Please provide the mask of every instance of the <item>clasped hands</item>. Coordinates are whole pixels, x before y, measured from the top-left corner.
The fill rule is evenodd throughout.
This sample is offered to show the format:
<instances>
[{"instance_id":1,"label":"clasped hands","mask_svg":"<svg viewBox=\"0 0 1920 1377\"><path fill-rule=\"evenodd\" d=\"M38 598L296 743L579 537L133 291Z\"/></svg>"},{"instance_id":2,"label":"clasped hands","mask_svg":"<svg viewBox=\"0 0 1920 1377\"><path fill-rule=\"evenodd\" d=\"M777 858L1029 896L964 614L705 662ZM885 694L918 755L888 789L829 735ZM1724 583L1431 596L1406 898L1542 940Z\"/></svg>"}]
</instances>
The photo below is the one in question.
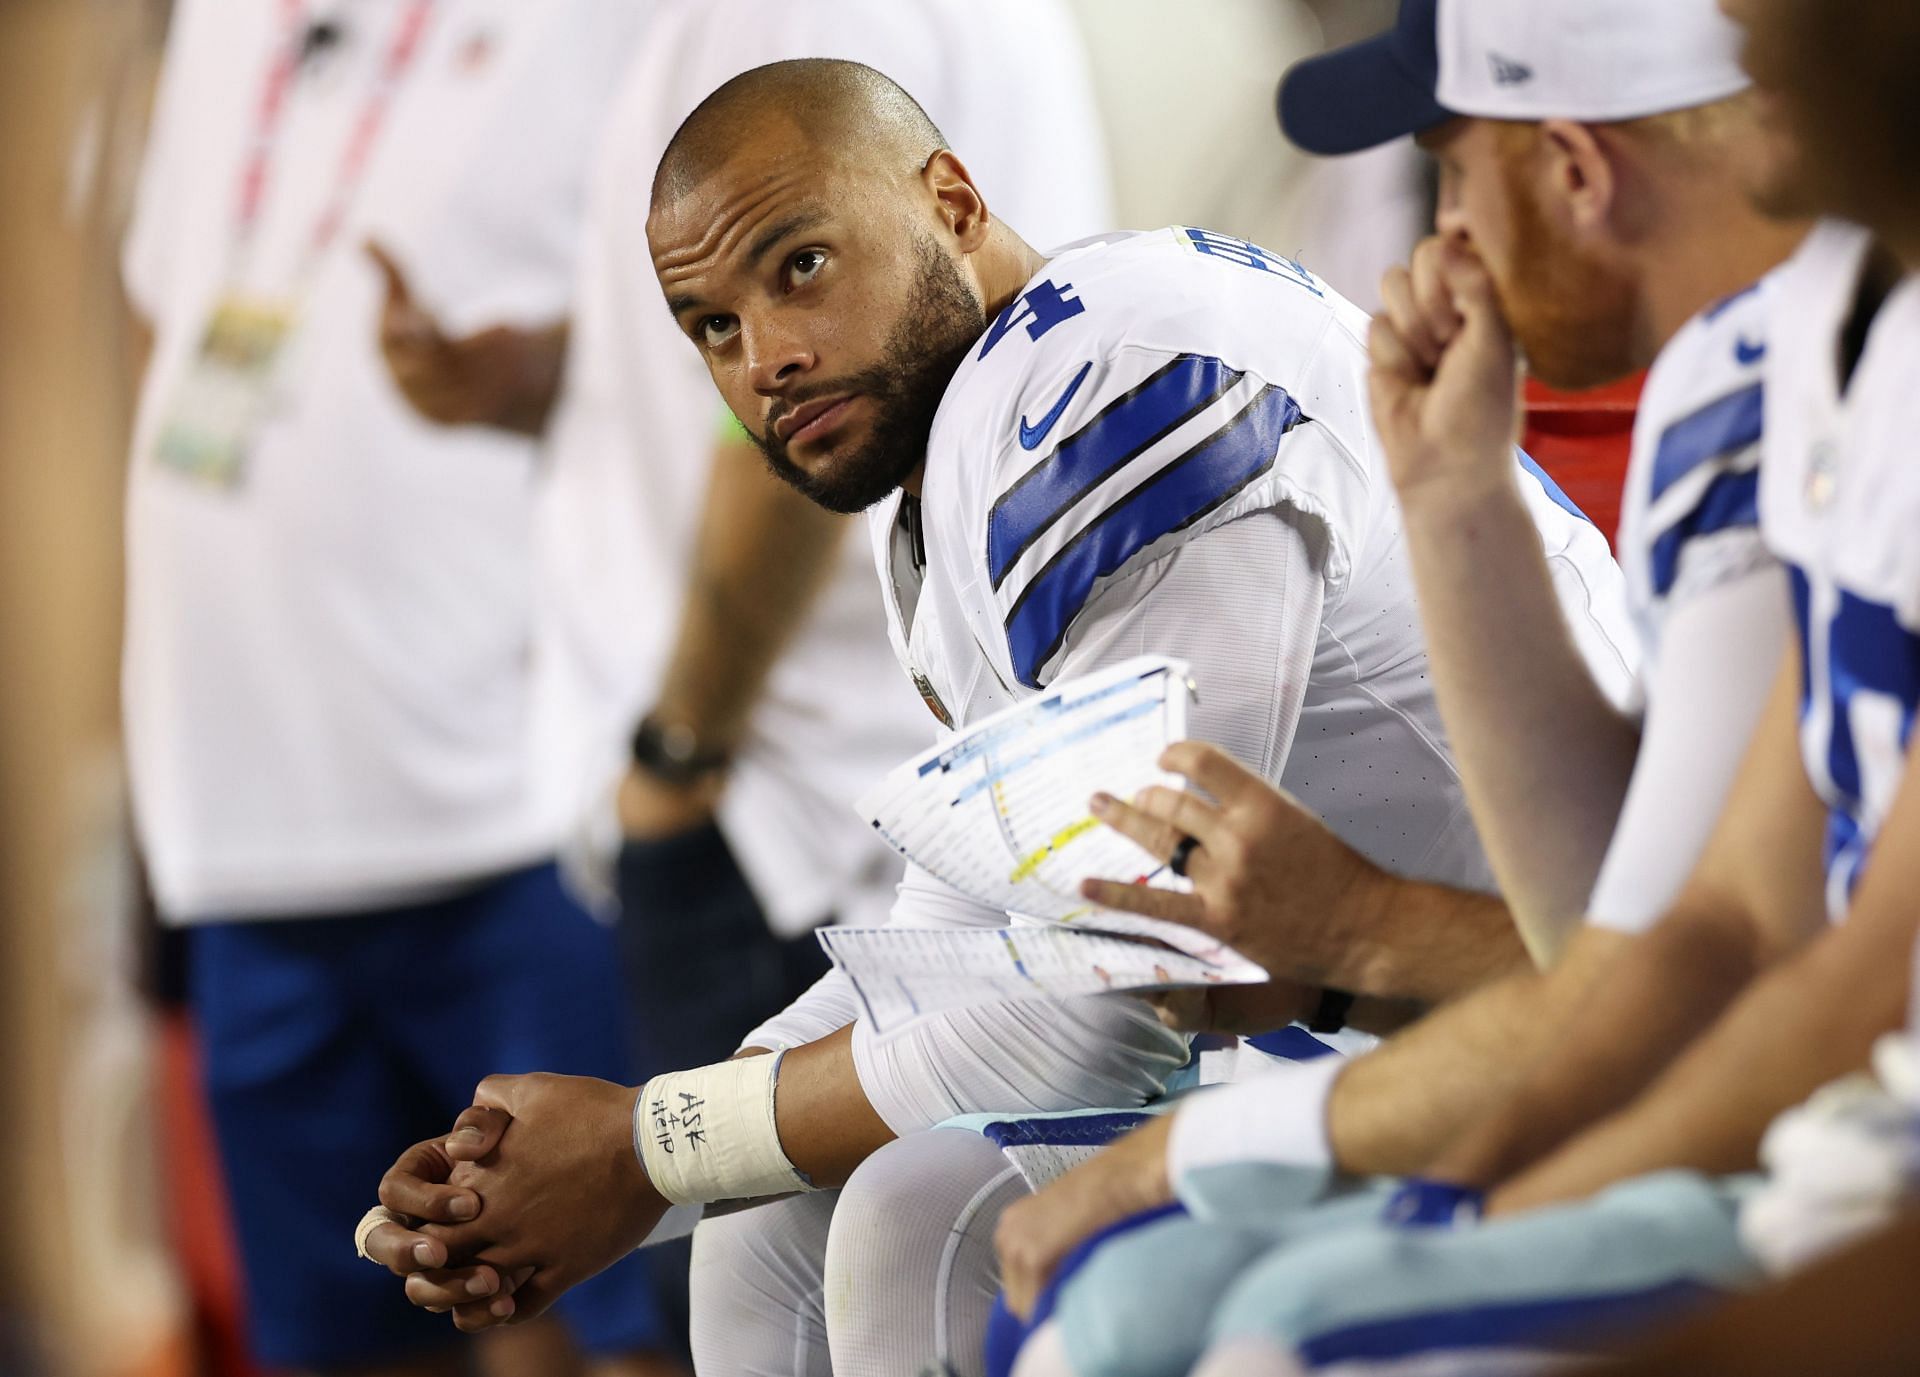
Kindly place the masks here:
<instances>
[{"instance_id":1,"label":"clasped hands","mask_svg":"<svg viewBox=\"0 0 1920 1377\"><path fill-rule=\"evenodd\" d=\"M470 1332L537 1317L564 1291L609 1266L639 1244L669 1207L650 1184L632 1148L631 1125L637 1089L582 1077L535 1074L488 1077L446 1137L426 1140L406 1150L379 1183L379 1202L413 1224L384 1223L366 1239L366 1254L402 1279L411 1303L437 1313L450 1313L457 1328Z\"/></svg>"}]
</instances>

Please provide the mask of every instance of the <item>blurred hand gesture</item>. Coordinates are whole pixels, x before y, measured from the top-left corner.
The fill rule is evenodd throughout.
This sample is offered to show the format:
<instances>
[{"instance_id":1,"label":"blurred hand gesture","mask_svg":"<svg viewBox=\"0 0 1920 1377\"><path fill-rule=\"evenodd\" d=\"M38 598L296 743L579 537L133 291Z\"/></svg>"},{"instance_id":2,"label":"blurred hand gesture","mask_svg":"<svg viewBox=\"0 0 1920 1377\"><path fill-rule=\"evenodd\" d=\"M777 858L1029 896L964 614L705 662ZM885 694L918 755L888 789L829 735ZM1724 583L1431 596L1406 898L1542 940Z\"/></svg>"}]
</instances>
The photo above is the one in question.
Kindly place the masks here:
<instances>
[{"instance_id":1,"label":"blurred hand gesture","mask_svg":"<svg viewBox=\"0 0 1920 1377\"><path fill-rule=\"evenodd\" d=\"M434 316L415 301L402 268L380 244L368 243L365 249L385 281L379 336L380 349L395 385L418 415L445 426L484 425L529 434L541 433L557 393L566 327L533 330L497 325L460 338L448 335Z\"/></svg>"},{"instance_id":2,"label":"blurred hand gesture","mask_svg":"<svg viewBox=\"0 0 1920 1377\"><path fill-rule=\"evenodd\" d=\"M1402 504L1444 487L1452 497L1470 499L1499 484L1511 488L1515 481L1513 454L1519 423L1517 349L1485 266L1471 249L1454 240L1431 236L1417 247L1408 266L1393 268L1382 281L1382 309L1372 322L1370 392L1374 419Z\"/></svg>"}]
</instances>

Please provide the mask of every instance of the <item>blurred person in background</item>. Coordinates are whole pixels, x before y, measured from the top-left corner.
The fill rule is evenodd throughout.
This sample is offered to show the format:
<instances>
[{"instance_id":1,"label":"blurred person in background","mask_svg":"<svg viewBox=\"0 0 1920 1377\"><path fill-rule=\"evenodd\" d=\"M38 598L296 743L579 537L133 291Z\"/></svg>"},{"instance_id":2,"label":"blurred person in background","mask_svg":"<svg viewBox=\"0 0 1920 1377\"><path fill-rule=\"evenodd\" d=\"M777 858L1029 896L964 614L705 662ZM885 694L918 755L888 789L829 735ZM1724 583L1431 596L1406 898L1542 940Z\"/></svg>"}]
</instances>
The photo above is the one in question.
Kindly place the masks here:
<instances>
[{"instance_id":1,"label":"blurred person in background","mask_svg":"<svg viewBox=\"0 0 1920 1377\"><path fill-rule=\"evenodd\" d=\"M503 378L495 430L443 428L412 414L380 360L382 279L364 244L411 268L420 295L453 322L562 318L573 288L587 157L644 12L622 0L402 0L232 5L185 0L175 10L123 269L130 301L153 335L130 460L124 714L138 831L161 916L185 929L190 1002L204 1045L206 1085L239 1235L256 1356L281 1369L426 1373L461 1369L448 1327L421 1315L340 1244L372 1172L466 1104L477 1078L504 1065L620 1075L630 1066L613 935L561 892L554 859L566 819L552 809L530 726L532 440L544 407L538 375ZM609 1272L564 1313L573 1338L605 1372L674 1372L646 1276L630 1262ZM499 1370L549 1371L564 1358L494 1349ZM459 1023L486 1031L447 1039L433 1031Z\"/></svg>"},{"instance_id":2,"label":"blurred person in background","mask_svg":"<svg viewBox=\"0 0 1920 1377\"><path fill-rule=\"evenodd\" d=\"M698 1065L730 1055L743 1033L784 1008L828 968L811 929L827 921L884 922L903 866L851 807L856 795L931 741L938 724L897 671L872 583L871 553L846 534L857 523L822 511L768 474L759 452L728 418L662 304L643 250L649 184L672 132L705 94L746 68L791 57L839 56L867 62L925 91L931 111L967 138L983 174L1055 244L1095 233L1109 211L1106 161L1074 24L1060 3L840 0L797 6L750 0L662 3L624 82L596 162L571 320L529 329L491 326L457 339L420 309L397 277L387 312L388 362L421 413L448 421L498 418L505 378L536 373L552 380L546 461L538 502L537 738L562 810L580 817L589 853L612 800L622 839L615 875L635 1011L649 1052L664 1066ZM1037 90L1009 80L992 55L1003 44L1048 51L1050 80ZM534 362L565 337L565 369L546 373ZM511 347L530 362L522 369L482 362ZM1050 131L1044 158L1026 135L1041 125Z\"/></svg>"},{"instance_id":3,"label":"blurred person in background","mask_svg":"<svg viewBox=\"0 0 1920 1377\"><path fill-rule=\"evenodd\" d=\"M1428 217L1430 190L1417 153L1402 143L1335 160L1310 158L1284 140L1272 119L1272 73L1325 47L1372 33L1392 21L1392 0L1210 0L1203 11L1153 0L1073 0L1086 36L1109 145L1115 152L1116 226L1140 229L1172 223L1203 225L1290 255L1355 303L1371 310L1377 303L1377 282L1388 267L1405 259Z\"/></svg>"}]
</instances>

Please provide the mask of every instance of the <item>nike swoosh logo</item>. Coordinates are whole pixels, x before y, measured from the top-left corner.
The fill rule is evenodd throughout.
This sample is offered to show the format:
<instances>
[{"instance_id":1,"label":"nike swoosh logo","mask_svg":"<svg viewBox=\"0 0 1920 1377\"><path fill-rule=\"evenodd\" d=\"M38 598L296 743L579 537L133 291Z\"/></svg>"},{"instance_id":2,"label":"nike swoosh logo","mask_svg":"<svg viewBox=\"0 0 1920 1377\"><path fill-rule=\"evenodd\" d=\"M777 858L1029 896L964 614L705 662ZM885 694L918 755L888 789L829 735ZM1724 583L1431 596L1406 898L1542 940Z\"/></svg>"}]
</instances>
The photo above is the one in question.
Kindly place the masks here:
<instances>
[{"instance_id":1,"label":"nike swoosh logo","mask_svg":"<svg viewBox=\"0 0 1920 1377\"><path fill-rule=\"evenodd\" d=\"M1036 425L1029 424L1024 414L1021 418L1019 440L1024 449L1031 451L1039 446L1064 412L1091 369L1090 360L1072 380L1065 391Z\"/></svg>"},{"instance_id":2,"label":"nike swoosh logo","mask_svg":"<svg viewBox=\"0 0 1920 1377\"><path fill-rule=\"evenodd\" d=\"M1765 357L1767 350L1765 342L1753 343L1740 337L1736 342L1734 351L1737 362L1744 366L1749 366L1758 362Z\"/></svg>"}]
</instances>

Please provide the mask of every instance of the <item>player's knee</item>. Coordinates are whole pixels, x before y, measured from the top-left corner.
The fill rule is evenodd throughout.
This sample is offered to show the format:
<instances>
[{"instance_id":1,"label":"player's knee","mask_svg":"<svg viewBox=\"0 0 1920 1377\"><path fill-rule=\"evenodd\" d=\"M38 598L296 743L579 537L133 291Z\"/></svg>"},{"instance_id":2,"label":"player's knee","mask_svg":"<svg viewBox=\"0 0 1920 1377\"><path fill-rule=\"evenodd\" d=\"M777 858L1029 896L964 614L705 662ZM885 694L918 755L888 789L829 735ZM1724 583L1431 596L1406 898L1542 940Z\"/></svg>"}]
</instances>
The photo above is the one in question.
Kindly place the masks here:
<instances>
[{"instance_id":1,"label":"player's knee","mask_svg":"<svg viewBox=\"0 0 1920 1377\"><path fill-rule=\"evenodd\" d=\"M942 1362L969 1373L978 1366L997 1283L992 1243L995 1224L1006 1205L1028 1193L1024 1181L995 1144L969 1130L938 1129L904 1136L868 1157L841 1190L825 1250L825 1319L836 1370L913 1371Z\"/></svg>"},{"instance_id":2,"label":"player's knee","mask_svg":"<svg viewBox=\"0 0 1920 1377\"><path fill-rule=\"evenodd\" d=\"M1408 1273L1407 1250L1418 1252L1421 1239L1382 1228L1350 1232L1274 1250L1249 1265L1223 1289L1200 1347L1209 1351L1232 1346L1249 1349L1263 1344L1276 1351L1298 1353L1309 1340L1352 1322L1357 1299L1376 1291L1397 1295L1396 1282Z\"/></svg>"},{"instance_id":3,"label":"player's knee","mask_svg":"<svg viewBox=\"0 0 1920 1377\"><path fill-rule=\"evenodd\" d=\"M757 1304L773 1303L800 1309L806 1297L817 1297L822 1286L821 1263L833 1207L830 1193L797 1197L703 1219L694 1231L689 1279L696 1310L710 1307L721 1312L749 1297Z\"/></svg>"},{"instance_id":4,"label":"player's knee","mask_svg":"<svg viewBox=\"0 0 1920 1377\"><path fill-rule=\"evenodd\" d=\"M1268 1236L1183 1219L1171 1220L1116 1239L1097 1250L1063 1289L1055 1312L1063 1349L1078 1377L1160 1377L1187 1371L1205 1346L1206 1320L1214 1300L1274 1245Z\"/></svg>"},{"instance_id":5,"label":"player's knee","mask_svg":"<svg viewBox=\"0 0 1920 1377\"><path fill-rule=\"evenodd\" d=\"M1056 1321L1050 1320L1034 1330L1022 1346L1007 1377L1080 1377L1067 1355L1061 1325Z\"/></svg>"}]
</instances>

